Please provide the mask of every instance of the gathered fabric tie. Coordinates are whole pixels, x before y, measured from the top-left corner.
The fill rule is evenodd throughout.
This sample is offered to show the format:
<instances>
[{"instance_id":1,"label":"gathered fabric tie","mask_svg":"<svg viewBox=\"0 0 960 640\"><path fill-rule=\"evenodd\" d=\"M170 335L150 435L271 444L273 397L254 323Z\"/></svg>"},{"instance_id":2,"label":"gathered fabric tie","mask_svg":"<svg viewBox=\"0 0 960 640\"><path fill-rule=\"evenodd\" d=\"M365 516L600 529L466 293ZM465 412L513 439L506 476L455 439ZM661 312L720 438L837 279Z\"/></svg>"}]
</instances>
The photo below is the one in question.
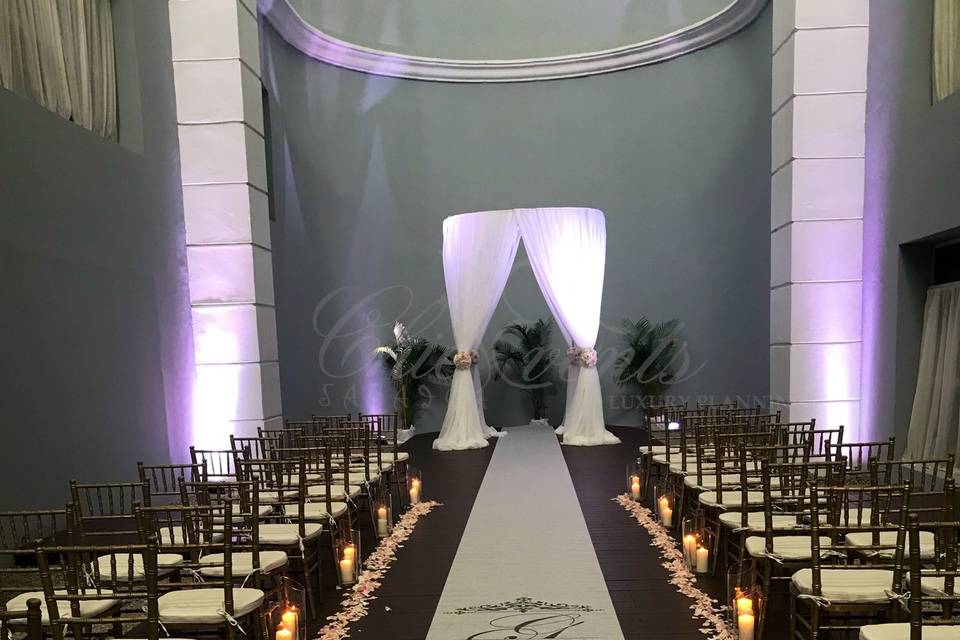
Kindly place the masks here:
<instances>
[{"instance_id":1,"label":"gathered fabric tie","mask_svg":"<svg viewBox=\"0 0 960 640\"><path fill-rule=\"evenodd\" d=\"M797 598L811 600L819 606L824 607L828 607L832 606L832 602L828 599L821 596L817 596L812 594L798 594Z\"/></svg>"},{"instance_id":2,"label":"gathered fabric tie","mask_svg":"<svg viewBox=\"0 0 960 640\"><path fill-rule=\"evenodd\" d=\"M220 615L223 616L226 621L232 626L238 630L242 635L247 635L237 619L222 609L221 609L216 612Z\"/></svg>"},{"instance_id":3,"label":"gathered fabric tie","mask_svg":"<svg viewBox=\"0 0 960 640\"><path fill-rule=\"evenodd\" d=\"M587 368L591 368L596 367L598 359L596 350L591 348L580 348L575 345L571 345L567 350L567 356L571 365Z\"/></svg>"},{"instance_id":4,"label":"gathered fabric tie","mask_svg":"<svg viewBox=\"0 0 960 640\"><path fill-rule=\"evenodd\" d=\"M453 358L453 362L457 370L468 370L479 362L479 353L475 349L470 351L458 351Z\"/></svg>"}]
</instances>

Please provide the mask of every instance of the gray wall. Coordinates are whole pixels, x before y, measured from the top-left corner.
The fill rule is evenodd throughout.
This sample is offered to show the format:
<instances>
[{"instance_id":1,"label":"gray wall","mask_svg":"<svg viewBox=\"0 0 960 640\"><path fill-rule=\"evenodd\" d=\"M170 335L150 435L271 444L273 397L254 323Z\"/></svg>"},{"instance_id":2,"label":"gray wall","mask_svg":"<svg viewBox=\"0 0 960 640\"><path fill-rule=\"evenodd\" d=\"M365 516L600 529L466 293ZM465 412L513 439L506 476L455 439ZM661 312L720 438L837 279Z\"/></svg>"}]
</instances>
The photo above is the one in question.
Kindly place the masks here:
<instances>
[{"instance_id":1,"label":"gray wall","mask_svg":"<svg viewBox=\"0 0 960 640\"><path fill-rule=\"evenodd\" d=\"M133 80L139 85L123 87L124 115L120 127L135 134L121 145L106 140L0 88L0 208L4 232L0 233L0 297L4 302L0 355L5 370L0 400L5 415L0 452L0 509L56 506L66 502L71 477L86 481L135 479L137 459L159 462L169 460L168 445L179 451L186 435L192 356L167 8L165 2L131 3L118 17L127 28L117 57L121 82ZM142 114L127 108L140 102Z\"/></svg>"},{"instance_id":2,"label":"gray wall","mask_svg":"<svg viewBox=\"0 0 960 640\"><path fill-rule=\"evenodd\" d=\"M933 0L878 0L871 2L867 110L866 184L864 226L864 316L863 425L878 438L896 434L901 443L905 442L915 387L924 292L930 281L931 242L922 241L954 229L960 236L960 95L955 94L939 104L931 105L931 32Z\"/></svg>"},{"instance_id":3,"label":"gray wall","mask_svg":"<svg viewBox=\"0 0 960 640\"><path fill-rule=\"evenodd\" d=\"M677 393L766 397L768 387L770 10L752 26L728 41L665 64L590 78L526 84L467 85L417 82L364 75L318 63L290 48L268 26L264 30L264 79L270 93L275 214L273 237L283 400L286 415L382 408L388 393L381 369L369 358L373 347L391 337L392 321L399 316L421 335L450 344L450 322L445 306L440 251L442 218L458 212L523 206L584 205L606 212L608 236L607 267L599 345L602 366L612 363L602 350L617 347L620 318L644 314L659 320L676 317L685 321L692 378L677 387ZM504 323L550 316L522 254L485 339L488 348ZM501 383L488 383L485 391L491 425L526 422L524 399ZM604 371L603 378L609 423L635 423L637 415ZM444 405L442 397L416 421L421 430L438 429ZM551 417L559 419L563 396L552 399Z\"/></svg>"}]
</instances>

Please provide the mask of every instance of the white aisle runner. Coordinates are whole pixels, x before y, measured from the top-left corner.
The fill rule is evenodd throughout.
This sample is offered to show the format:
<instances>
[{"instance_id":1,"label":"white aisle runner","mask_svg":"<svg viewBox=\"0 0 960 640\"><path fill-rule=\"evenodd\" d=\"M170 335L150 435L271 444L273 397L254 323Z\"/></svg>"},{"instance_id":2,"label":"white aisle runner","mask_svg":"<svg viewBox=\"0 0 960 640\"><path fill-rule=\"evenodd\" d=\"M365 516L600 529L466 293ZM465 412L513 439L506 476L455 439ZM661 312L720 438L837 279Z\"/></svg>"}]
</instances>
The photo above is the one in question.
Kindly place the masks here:
<instances>
[{"instance_id":1,"label":"white aisle runner","mask_svg":"<svg viewBox=\"0 0 960 640\"><path fill-rule=\"evenodd\" d=\"M623 638L561 450L553 431L548 426L534 425L511 428L509 436L499 440L480 488L426 640L501 640L505 638L579 640L592 639L615 640Z\"/></svg>"}]
</instances>

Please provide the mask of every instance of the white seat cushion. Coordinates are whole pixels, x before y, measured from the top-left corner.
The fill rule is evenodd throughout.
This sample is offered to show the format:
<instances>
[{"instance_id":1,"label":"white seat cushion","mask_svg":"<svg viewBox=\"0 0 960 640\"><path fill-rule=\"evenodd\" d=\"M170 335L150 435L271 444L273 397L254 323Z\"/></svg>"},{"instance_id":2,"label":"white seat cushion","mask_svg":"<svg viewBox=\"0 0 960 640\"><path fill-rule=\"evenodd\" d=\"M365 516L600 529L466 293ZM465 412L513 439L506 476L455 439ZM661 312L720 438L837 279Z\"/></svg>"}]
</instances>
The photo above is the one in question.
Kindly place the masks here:
<instances>
[{"instance_id":1,"label":"white seat cushion","mask_svg":"<svg viewBox=\"0 0 960 640\"><path fill-rule=\"evenodd\" d=\"M259 570L264 573L272 571L286 565L289 560L285 552L277 550L259 551ZM252 552L241 552L231 554L232 566L232 574L235 579L241 579L254 572ZM203 556L199 561L201 565L214 564L221 565L224 561L224 554L217 553ZM200 571L201 575L213 577L222 577L224 572L222 565L213 567L202 567Z\"/></svg>"},{"instance_id":2,"label":"white seat cushion","mask_svg":"<svg viewBox=\"0 0 960 640\"><path fill-rule=\"evenodd\" d=\"M740 490L723 491L722 502L722 506L718 501L718 497L716 492L707 492L703 493L698 497L700 504L708 507L741 508L743 500L743 494ZM747 505L763 505L764 496L762 491L747 491Z\"/></svg>"},{"instance_id":3,"label":"white seat cushion","mask_svg":"<svg viewBox=\"0 0 960 640\"><path fill-rule=\"evenodd\" d=\"M872 509L866 507L859 510L855 509L856 508L850 510L848 515L849 521L845 522L841 516L840 522L841 526L845 525L856 526L863 525L865 526L870 524ZM818 519L820 523L826 523L828 518L824 515L820 515Z\"/></svg>"},{"instance_id":4,"label":"white seat cushion","mask_svg":"<svg viewBox=\"0 0 960 640\"><path fill-rule=\"evenodd\" d=\"M43 625L48 625L50 620L43 591L34 591L20 594L9 600L6 604L7 611L27 611L27 600L34 598L39 599L41 603L41 617ZM119 603L119 600L107 599L100 600L83 600L79 602L81 618L92 617L97 617L103 614ZM70 618L70 603L66 601L57 601L57 609L61 618ZM56 590L55 593L59 595L67 595L67 590ZM109 596L112 591L104 589L102 593ZM25 618L18 621L12 621L19 624L26 622Z\"/></svg>"},{"instance_id":5,"label":"white seat cushion","mask_svg":"<svg viewBox=\"0 0 960 640\"><path fill-rule=\"evenodd\" d=\"M747 526L750 531L754 531L761 532L766 530L765 519L764 512L761 511L747 512ZM782 516L774 515L772 518L772 523L775 530L784 529L792 529L798 527L796 517L792 516ZM741 512L727 512L720 514L719 518L720 522L725 526L736 529L742 526Z\"/></svg>"},{"instance_id":6,"label":"white seat cushion","mask_svg":"<svg viewBox=\"0 0 960 640\"><path fill-rule=\"evenodd\" d=\"M299 541L299 528L297 524L259 524L259 540L262 545L285 546L297 545ZM304 524L304 540L309 540L314 538L322 532L322 524L308 522Z\"/></svg>"},{"instance_id":7,"label":"white seat cushion","mask_svg":"<svg viewBox=\"0 0 960 640\"><path fill-rule=\"evenodd\" d=\"M910 623L889 623L869 625L860 627L859 640L910 640ZM960 625L927 625L922 627L922 640L960 640Z\"/></svg>"},{"instance_id":8,"label":"white seat cushion","mask_svg":"<svg viewBox=\"0 0 960 640\"><path fill-rule=\"evenodd\" d=\"M669 466L670 471L674 473L680 473L695 474L697 471L697 465L696 460L689 458L684 466L678 456ZM705 473L710 473L714 472L716 468L716 464L712 462L705 462L701 464L701 470Z\"/></svg>"},{"instance_id":9,"label":"white seat cushion","mask_svg":"<svg viewBox=\"0 0 960 640\"><path fill-rule=\"evenodd\" d=\"M933 559L935 552L935 533L926 531L920 531L920 550L921 560ZM872 532L854 532L845 535L845 545L855 548L872 545ZM896 545L897 531L884 531L879 534L880 545ZM893 558L896 552L892 548L873 550L871 554L886 558ZM905 536L905 553L909 553L910 546L908 536Z\"/></svg>"},{"instance_id":10,"label":"white seat cushion","mask_svg":"<svg viewBox=\"0 0 960 640\"><path fill-rule=\"evenodd\" d=\"M266 516L271 514L273 510L272 506L268 504L258 504L258 515L261 517ZM234 519L242 513L240 504L234 503L231 508L232 513L235 517ZM212 519L215 523L219 524L223 522L223 517L216 516Z\"/></svg>"},{"instance_id":11,"label":"white seat cushion","mask_svg":"<svg viewBox=\"0 0 960 640\"><path fill-rule=\"evenodd\" d=\"M945 577L940 577L931 576L921 578L921 590L924 595L940 596L946 594L945 585ZM960 594L960 578L955 578L953 590L954 594ZM904 581L909 585L909 576L907 576Z\"/></svg>"},{"instance_id":12,"label":"white seat cushion","mask_svg":"<svg viewBox=\"0 0 960 640\"><path fill-rule=\"evenodd\" d=\"M226 623L224 615L219 612L224 610L224 589L200 588L173 591L160 596L158 603L160 621L165 624L190 624L207 625ZM242 588L233 590L234 606L233 617L239 618L256 610L263 601L265 594L260 589Z\"/></svg>"},{"instance_id":13,"label":"white seat cushion","mask_svg":"<svg viewBox=\"0 0 960 640\"><path fill-rule=\"evenodd\" d=\"M807 535L792 535L790 536L777 536L773 537L774 556L786 561L812 560L811 543L811 537ZM752 536L747 538L745 543L746 551L752 556L757 558L768 557L765 538L760 536ZM832 541L827 537L820 537L820 545L829 545Z\"/></svg>"},{"instance_id":14,"label":"white seat cushion","mask_svg":"<svg viewBox=\"0 0 960 640\"><path fill-rule=\"evenodd\" d=\"M346 513L348 507L346 503L340 502L332 502L331 505L333 513L329 514L326 511L326 502L312 502L304 504L304 510L303 517L308 520L325 520L330 517L337 518ZM285 515L296 518L301 517L299 505L285 505Z\"/></svg>"},{"instance_id":15,"label":"white seat cushion","mask_svg":"<svg viewBox=\"0 0 960 640\"><path fill-rule=\"evenodd\" d=\"M667 450L667 445L654 445L650 447L643 446L639 447L639 453L646 455L650 455L652 449L652 455L658 455L665 454ZM670 452L680 454L680 447L676 446L670 446Z\"/></svg>"},{"instance_id":16,"label":"white seat cushion","mask_svg":"<svg viewBox=\"0 0 960 640\"><path fill-rule=\"evenodd\" d=\"M392 452L388 452L384 451L386 452L382 452L381 459L385 461L396 461L403 462L409 460L409 453L401 451L396 453Z\"/></svg>"},{"instance_id":17,"label":"white seat cushion","mask_svg":"<svg viewBox=\"0 0 960 640\"><path fill-rule=\"evenodd\" d=\"M881 603L890 601L889 593L893 583L893 572L888 570L870 569L821 569L822 597L833 603ZM813 594L812 568L798 570L792 577L792 584L801 594Z\"/></svg>"},{"instance_id":18,"label":"white seat cushion","mask_svg":"<svg viewBox=\"0 0 960 640\"><path fill-rule=\"evenodd\" d=\"M100 574L103 579L110 579L112 574L111 563L111 557L114 557L116 575L117 581L126 581L131 577L130 554L111 554L98 557L97 562ZM177 554L166 554L162 553L157 555L158 574L162 576L170 573L178 566L183 564L183 558ZM136 553L133 557L132 577L134 582L145 580L145 569L142 555Z\"/></svg>"},{"instance_id":19,"label":"white seat cushion","mask_svg":"<svg viewBox=\"0 0 960 640\"><path fill-rule=\"evenodd\" d=\"M331 485L331 499L337 501L344 501L345 495L344 487L342 483L338 483ZM307 488L308 497L326 497L326 485L312 485ZM359 497L363 490L362 486L356 485L350 485L350 497L355 498Z\"/></svg>"},{"instance_id":20,"label":"white seat cushion","mask_svg":"<svg viewBox=\"0 0 960 640\"><path fill-rule=\"evenodd\" d=\"M716 477L715 473L704 474L700 482L698 484L696 474L692 473L684 477L684 483L687 487L694 488L709 489L711 490L717 487ZM721 478L724 488L731 486L739 486L741 478L740 474L722 474Z\"/></svg>"}]
</instances>

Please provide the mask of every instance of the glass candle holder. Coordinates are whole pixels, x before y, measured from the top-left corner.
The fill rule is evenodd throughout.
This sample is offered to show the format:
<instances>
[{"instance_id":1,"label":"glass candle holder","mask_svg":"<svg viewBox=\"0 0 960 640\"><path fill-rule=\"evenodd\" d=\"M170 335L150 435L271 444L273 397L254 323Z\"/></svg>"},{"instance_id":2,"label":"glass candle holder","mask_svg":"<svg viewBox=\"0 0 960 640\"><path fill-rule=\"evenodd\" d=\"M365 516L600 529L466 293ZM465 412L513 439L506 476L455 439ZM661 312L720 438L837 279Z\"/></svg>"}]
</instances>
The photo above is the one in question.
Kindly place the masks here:
<instances>
[{"instance_id":1,"label":"glass candle holder","mask_svg":"<svg viewBox=\"0 0 960 640\"><path fill-rule=\"evenodd\" d=\"M682 519L681 530L681 539L684 558L687 567L690 571L694 571L696 567L697 557L697 551L700 539L700 528L696 514L688 514Z\"/></svg>"},{"instance_id":2,"label":"glass candle holder","mask_svg":"<svg viewBox=\"0 0 960 640\"><path fill-rule=\"evenodd\" d=\"M757 566L754 560L744 560L730 567L727 574L727 607L731 623L737 628L739 640L754 640L757 636L758 626L761 620L765 599L762 592L757 583Z\"/></svg>"},{"instance_id":3,"label":"glass candle holder","mask_svg":"<svg viewBox=\"0 0 960 640\"><path fill-rule=\"evenodd\" d=\"M664 485L659 485L655 490L655 511L657 519L665 528L670 529L675 526L674 508L675 504L673 495L669 488Z\"/></svg>"},{"instance_id":4,"label":"glass candle holder","mask_svg":"<svg viewBox=\"0 0 960 640\"><path fill-rule=\"evenodd\" d=\"M407 476L407 491L410 505L414 505L424 501L423 484L423 478L422 473L418 468L412 467L408 467Z\"/></svg>"},{"instance_id":5,"label":"glass candle holder","mask_svg":"<svg viewBox=\"0 0 960 640\"><path fill-rule=\"evenodd\" d=\"M643 495L643 475L639 470L637 461L626 465L626 474L627 494L635 501L640 501Z\"/></svg>"},{"instance_id":6,"label":"glass candle holder","mask_svg":"<svg viewBox=\"0 0 960 640\"><path fill-rule=\"evenodd\" d=\"M379 539L386 538L392 534L393 526L393 518L392 495L388 488L385 484L378 493L371 510L371 515L373 519L375 533Z\"/></svg>"},{"instance_id":7,"label":"glass candle holder","mask_svg":"<svg viewBox=\"0 0 960 640\"><path fill-rule=\"evenodd\" d=\"M306 617L306 593L304 587L286 575L282 579L282 590L283 602L278 611L280 617L275 636L276 640L307 640Z\"/></svg>"},{"instance_id":8,"label":"glass candle holder","mask_svg":"<svg viewBox=\"0 0 960 640\"><path fill-rule=\"evenodd\" d=\"M360 548L360 535L347 527L341 527L336 534L334 549L338 583L340 587L348 587L356 584L362 559Z\"/></svg>"}]
</instances>

